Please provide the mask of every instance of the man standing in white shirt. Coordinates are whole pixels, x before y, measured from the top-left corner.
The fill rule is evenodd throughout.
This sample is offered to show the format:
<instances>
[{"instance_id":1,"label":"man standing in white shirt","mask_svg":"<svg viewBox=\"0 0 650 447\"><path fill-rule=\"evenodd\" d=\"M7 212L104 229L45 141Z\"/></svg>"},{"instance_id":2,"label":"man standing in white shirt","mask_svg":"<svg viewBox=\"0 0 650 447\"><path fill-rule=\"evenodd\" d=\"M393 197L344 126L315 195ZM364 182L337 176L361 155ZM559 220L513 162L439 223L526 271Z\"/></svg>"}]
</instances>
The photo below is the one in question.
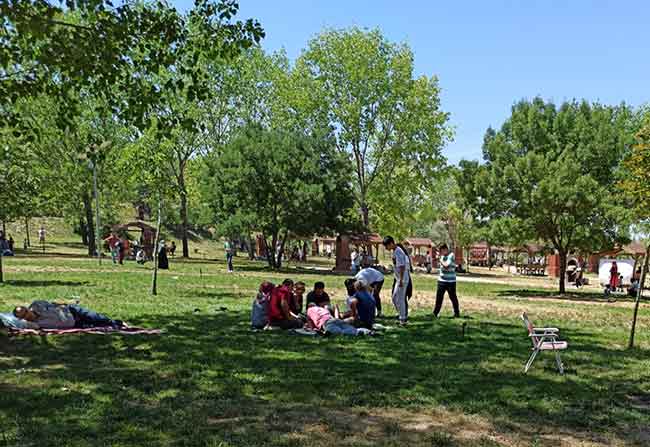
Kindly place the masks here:
<instances>
[{"instance_id":1,"label":"man standing in white shirt","mask_svg":"<svg viewBox=\"0 0 650 447\"><path fill-rule=\"evenodd\" d=\"M381 272L373 268L369 267L361 270L354 276L355 280L360 281L364 281L369 284L373 291L373 297L375 301L377 312L377 317L381 317L381 304L380 293L384 283L384 276Z\"/></svg>"},{"instance_id":2,"label":"man standing in white shirt","mask_svg":"<svg viewBox=\"0 0 650 447\"><path fill-rule=\"evenodd\" d=\"M383 241L383 244L386 249L393 250L393 254L392 258L393 262L395 281L392 294L392 299L399 316L399 325L406 325L408 318L408 310L406 300L407 287L410 281L410 267L408 255L397 245L391 236L386 236Z\"/></svg>"}]
</instances>

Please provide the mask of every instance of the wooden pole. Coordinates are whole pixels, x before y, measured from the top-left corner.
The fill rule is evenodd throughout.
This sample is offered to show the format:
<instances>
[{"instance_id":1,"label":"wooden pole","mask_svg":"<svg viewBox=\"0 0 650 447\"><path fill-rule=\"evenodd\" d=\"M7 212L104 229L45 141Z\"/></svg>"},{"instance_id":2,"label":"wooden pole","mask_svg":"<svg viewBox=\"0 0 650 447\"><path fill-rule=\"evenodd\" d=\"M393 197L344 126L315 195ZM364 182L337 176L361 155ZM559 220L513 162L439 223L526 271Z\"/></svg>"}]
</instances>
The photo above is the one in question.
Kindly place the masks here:
<instances>
[{"instance_id":1,"label":"wooden pole","mask_svg":"<svg viewBox=\"0 0 650 447\"><path fill-rule=\"evenodd\" d=\"M643 263L642 268L641 276L639 280L639 287L636 297L631 330L629 344L628 348L630 349L634 347L634 341L636 324L638 312L640 301L642 297L643 290L645 283L645 279L647 272L650 253L650 243L646 250Z\"/></svg>"},{"instance_id":2,"label":"wooden pole","mask_svg":"<svg viewBox=\"0 0 650 447\"><path fill-rule=\"evenodd\" d=\"M154 257L153 255L154 269L152 275L152 280L151 295L157 295L157 284L158 262L158 246L160 239L161 216L162 212L162 194L160 194L158 202L158 207L157 228L154 246Z\"/></svg>"},{"instance_id":3,"label":"wooden pole","mask_svg":"<svg viewBox=\"0 0 650 447\"><path fill-rule=\"evenodd\" d=\"M95 200L96 216L96 234L95 238L96 240L95 247L97 254L98 263L101 267L102 262L101 259L101 243L102 241L100 232L101 230L100 218L99 199L98 191L97 174L97 162L92 162L93 170L93 184Z\"/></svg>"}]
</instances>

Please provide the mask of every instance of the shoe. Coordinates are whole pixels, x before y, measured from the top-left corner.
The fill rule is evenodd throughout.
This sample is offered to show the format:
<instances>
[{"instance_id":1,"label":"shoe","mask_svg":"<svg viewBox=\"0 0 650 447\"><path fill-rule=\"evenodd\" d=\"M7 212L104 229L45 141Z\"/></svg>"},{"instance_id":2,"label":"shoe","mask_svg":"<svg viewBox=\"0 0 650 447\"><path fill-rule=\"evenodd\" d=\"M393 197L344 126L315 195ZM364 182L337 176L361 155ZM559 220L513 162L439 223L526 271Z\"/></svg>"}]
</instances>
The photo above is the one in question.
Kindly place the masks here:
<instances>
[{"instance_id":1,"label":"shoe","mask_svg":"<svg viewBox=\"0 0 650 447\"><path fill-rule=\"evenodd\" d=\"M454 314L452 318L461 318L461 315L459 314Z\"/></svg>"},{"instance_id":2,"label":"shoe","mask_svg":"<svg viewBox=\"0 0 650 447\"><path fill-rule=\"evenodd\" d=\"M408 321L399 321L398 324L399 326L406 327L408 325Z\"/></svg>"},{"instance_id":3,"label":"shoe","mask_svg":"<svg viewBox=\"0 0 650 447\"><path fill-rule=\"evenodd\" d=\"M438 314L433 313L433 315L432 313L434 319L438 319L440 318Z\"/></svg>"}]
</instances>

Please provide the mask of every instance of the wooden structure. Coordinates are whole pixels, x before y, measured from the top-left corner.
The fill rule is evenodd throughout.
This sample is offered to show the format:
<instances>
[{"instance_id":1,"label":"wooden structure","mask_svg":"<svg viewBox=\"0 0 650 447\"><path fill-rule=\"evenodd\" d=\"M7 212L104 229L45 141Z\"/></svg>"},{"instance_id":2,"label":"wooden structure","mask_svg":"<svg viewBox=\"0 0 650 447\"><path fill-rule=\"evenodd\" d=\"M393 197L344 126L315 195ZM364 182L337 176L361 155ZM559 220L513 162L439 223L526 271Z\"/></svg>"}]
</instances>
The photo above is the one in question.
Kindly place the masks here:
<instances>
[{"instance_id":1,"label":"wooden structure","mask_svg":"<svg viewBox=\"0 0 650 447\"><path fill-rule=\"evenodd\" d=\"M472 245L468 249L469 255L468 264L472 266L489 266L491 257L491 247L486 241L482 241Z\"/></svg>"},{"instance_id":2,"label":"wooden structure","mask_svg":"<svg viewBox=\"0 0 650 447\"><path fill-rule=\"evenodd\" d=\"M361 267L368 267L376 264L378 258L379 248L384 240L377 234L372 234L349 235L337 235L335 252L336 256L335 263L335 271L347 273L351 272L352 263L351 256L351 246L355 247L358 251L360 256L362 256Z\"/></svg>"},{"instance_id":3,"label":"wooden structure","mask_svg":"<svg viewBox=\"0 0 650 447\"><path fill-rule=\"evenodd\" d=\"M617 246L609 250L605 250L601 252L590 254L588 264L590 272L597 273L599 268L600 259L605 258L630 257L635 260L635 266L634 270L636 270L645 253L645 246L639 241L632 241L631 243L621 246Z\"/></svg>"},{"instance_id":4,"label":"wooden structure","mask_svg":"<svg viewBox=\"0 0 650 447\"><path fill-rule=\"evenodd\" d=\"M148 258L153 258L154 243L157 230L152 226L142 221L138 220L127 223L116 225L112 227L112 231L118 233L132 231L140 231L141 235L139 239L139 246L143 248Z\"/></svg>"},{"instance_id":5,"label":"wooden structure","mask_svg":"<svg viewBox=\"0 0 650 447\"><path fill-rule=\"evenodd\" d=\"M431 251L432 255L432 261L436 256L436 252L433 247L433 243L430 239L426 238L418 238L410 237L404 240L404 244L408 250L409 249L412 261L415 265L420 266L424 266L426 263L426 256L428 251Z\"/></svg>"}]
</instances>

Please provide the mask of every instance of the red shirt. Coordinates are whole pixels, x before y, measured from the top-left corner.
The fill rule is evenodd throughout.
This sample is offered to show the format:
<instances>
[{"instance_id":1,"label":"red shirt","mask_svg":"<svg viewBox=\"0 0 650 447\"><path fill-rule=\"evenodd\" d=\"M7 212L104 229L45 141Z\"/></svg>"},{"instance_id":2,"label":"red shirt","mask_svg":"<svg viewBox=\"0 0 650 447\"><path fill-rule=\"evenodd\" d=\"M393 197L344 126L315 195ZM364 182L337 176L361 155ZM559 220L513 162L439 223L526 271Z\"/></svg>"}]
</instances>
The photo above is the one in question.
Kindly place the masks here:
<instances>
[{"instance_id":1,"label":"red shirt","mask_svg":"<svg viewBox=\"0 0 650 447\"><path fill-rule=\"evenodd\" d=\"M274 288L271 294L269 314L269 318L270 322L286 320L286 318L282 308L282 301L286 301L288 306L290 304L291 292L288 287L284 286L279 286Z\"/></svg>"}]
</instances>

